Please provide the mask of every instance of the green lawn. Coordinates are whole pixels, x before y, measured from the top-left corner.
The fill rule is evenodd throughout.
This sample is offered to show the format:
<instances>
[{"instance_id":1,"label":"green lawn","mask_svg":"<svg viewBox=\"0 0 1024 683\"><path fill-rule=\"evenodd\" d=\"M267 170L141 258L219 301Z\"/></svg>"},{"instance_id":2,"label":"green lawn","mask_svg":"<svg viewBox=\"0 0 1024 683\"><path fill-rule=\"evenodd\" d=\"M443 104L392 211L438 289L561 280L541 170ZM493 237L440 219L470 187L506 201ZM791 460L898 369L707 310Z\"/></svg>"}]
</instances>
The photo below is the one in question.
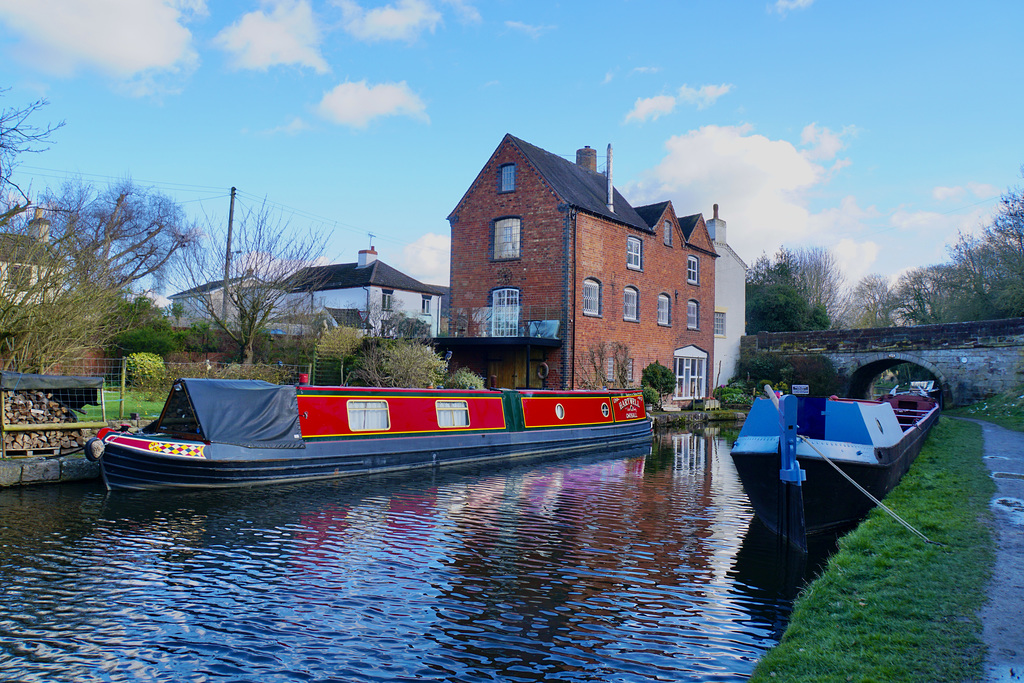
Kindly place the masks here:
<instances>
[{"instance_id":1,"label":"green lawn","mask_svg":"<svg viewBox=\"0 0 1024 683\"><path fill-rule=\"evenodd\" d=\"M887 505L938 545L926 543L877 508L857 529L842 538L824 573L798 598L788 627L779 645L765 655L754 672L753 681L859 682L888 681L960 681L981 679L984 656L980 622L976 615L984 600L994 558L988 503L995 489L983 463L980 426L943 417L932 431L919 458L897 488L885 500Z\"/></svg>"},{"instance_id":2,"label":"green lawn","mask_svg":"<svg viewBox=\"0 0 1024 683\"><path fill-rule=\"evenodd\" d=\"M152 420L159 416L166 398L161 397L157 400L150 400L146 392L126 391L124 405L124 419L128 420L131 413L139 413L141 421ZM106 404L106 416L108 420L117 420L119 415L120 397L118 390L104 390L104 400ZM81 421L98 421L102 419L101 408L97 406L89 406L85 407L86 413L77 417Z\"/></svg>"},{"instance_id":3,"label":"green lawn","mask_svg":"<svg viewBox=\"0 0 1024 683\"><path fill-rule=\"evenodd\" d=\"M1024 431L1024 385L1014 390L997 395L987 400L970 405L946 411L948 415L986 420L1015 431Z\"/></svg>"}]
</instances>

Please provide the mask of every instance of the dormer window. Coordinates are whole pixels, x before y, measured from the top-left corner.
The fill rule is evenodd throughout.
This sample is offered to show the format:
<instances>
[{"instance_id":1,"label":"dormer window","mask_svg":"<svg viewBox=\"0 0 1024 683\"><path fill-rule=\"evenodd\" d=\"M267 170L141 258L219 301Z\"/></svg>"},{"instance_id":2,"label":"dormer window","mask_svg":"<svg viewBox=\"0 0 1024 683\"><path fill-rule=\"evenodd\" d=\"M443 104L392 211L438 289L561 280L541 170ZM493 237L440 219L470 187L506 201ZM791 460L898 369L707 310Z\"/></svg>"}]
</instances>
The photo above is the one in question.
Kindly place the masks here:
<instances>
[{"instance_id":1,"label":"dormer window","mask_svg":"<svg viewBox=\"0 0 1024 683\"><path fill-rule=\"evenodd\" d=\"M499 170L499 192L503 193L514 192L516 188L516 163L502 165Z\"/></svg>"}]
</instances>

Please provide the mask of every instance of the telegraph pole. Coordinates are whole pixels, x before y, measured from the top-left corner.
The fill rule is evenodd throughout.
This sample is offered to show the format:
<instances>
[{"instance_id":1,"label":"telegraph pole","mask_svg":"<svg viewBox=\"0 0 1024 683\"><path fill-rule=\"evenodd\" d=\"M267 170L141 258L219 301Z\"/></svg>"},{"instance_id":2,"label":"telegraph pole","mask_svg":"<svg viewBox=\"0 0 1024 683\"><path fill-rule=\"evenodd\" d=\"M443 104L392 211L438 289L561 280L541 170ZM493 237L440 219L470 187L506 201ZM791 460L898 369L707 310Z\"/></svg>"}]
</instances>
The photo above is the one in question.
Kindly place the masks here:
<instances>
[{"instance_id":1,"label":"telegraph pole","mask_svg":"<svg viewBox=\"0 0 1024 683\"><path fill-rule=\"evenodd\" d=\"M233 225L233 219L236 191L236 187L231 187L230 194L230 203L227 234L227 239L224 272L224 276L222 286L222 305L221 316L225 326L227 323L228 298L230 273L232 231Z\"/></svg>"}]
</instances>

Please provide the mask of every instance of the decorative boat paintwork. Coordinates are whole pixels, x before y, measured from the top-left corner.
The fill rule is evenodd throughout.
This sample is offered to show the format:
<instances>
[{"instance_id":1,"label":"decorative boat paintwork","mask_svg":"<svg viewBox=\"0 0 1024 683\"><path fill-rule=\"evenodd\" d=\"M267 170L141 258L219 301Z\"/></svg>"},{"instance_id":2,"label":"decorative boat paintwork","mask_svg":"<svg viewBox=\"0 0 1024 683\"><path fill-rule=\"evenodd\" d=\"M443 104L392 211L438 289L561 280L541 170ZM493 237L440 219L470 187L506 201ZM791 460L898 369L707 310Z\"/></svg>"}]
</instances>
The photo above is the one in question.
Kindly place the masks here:
<instances>
[{"instance_id":1,"label":"decorative boat paintwork","mask_svg":"<svg viewBox=\"0 0 1024 683\"><path fill-rule=\"evenodd\" d=\"M649 447L652 429L640 391L581 391L398 389L310 386L278 386L256 381L177 379L159 419L136 434L103 429L86 453L100 460L103 480L108 489L182 489L245 486L322 479L483 461Z\"/></svg>"},{"instance_id":2,"label":"decorative boat paintwork","mask_svg":"<svg viewBox=\"0 0 1024 683\"><path fill-rule=\"evenodd\" d=\"M875 504L815 452L816 448L880 501L897 484L916 458L930 429L938 418L939 408L935 401L925 396L900 394L875 401L849 399L798 397L797 435L808 440L798 439L796 443L797 462L806 474L802 492L806 533L811 534L844 528L861 519ZM730 453L755 513L772 531L779 533L780 426L777 409L766 399L757 399Z\"/></svg>"}]
</instances>

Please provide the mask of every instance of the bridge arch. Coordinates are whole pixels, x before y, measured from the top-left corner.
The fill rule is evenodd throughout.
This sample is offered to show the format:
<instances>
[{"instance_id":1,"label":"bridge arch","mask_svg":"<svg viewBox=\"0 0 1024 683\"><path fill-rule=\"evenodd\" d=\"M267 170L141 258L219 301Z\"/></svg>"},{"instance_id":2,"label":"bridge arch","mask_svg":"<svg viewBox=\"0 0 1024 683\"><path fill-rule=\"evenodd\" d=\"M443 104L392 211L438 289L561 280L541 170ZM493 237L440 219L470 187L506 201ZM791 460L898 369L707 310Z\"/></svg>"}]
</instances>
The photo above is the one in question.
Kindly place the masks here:
<instances>
[{"instance_id":1,"label":"bridge arch","mask_svg":"<svg viewBox=\"0 0 1024 683\"><path fill-rule=\"evenodd\" d=\"M948 379L937 365L916 354L901 352L879 353L861 360L854 366L850 368L848 383L847 395L852 398L870 398L870 393L874 378L883 372L902 363L909 363L925 369L931 373L936 379L936 383L941 387L943 404L948 406L956 404L951 385Z\"/></svg>"}]
</instances>

